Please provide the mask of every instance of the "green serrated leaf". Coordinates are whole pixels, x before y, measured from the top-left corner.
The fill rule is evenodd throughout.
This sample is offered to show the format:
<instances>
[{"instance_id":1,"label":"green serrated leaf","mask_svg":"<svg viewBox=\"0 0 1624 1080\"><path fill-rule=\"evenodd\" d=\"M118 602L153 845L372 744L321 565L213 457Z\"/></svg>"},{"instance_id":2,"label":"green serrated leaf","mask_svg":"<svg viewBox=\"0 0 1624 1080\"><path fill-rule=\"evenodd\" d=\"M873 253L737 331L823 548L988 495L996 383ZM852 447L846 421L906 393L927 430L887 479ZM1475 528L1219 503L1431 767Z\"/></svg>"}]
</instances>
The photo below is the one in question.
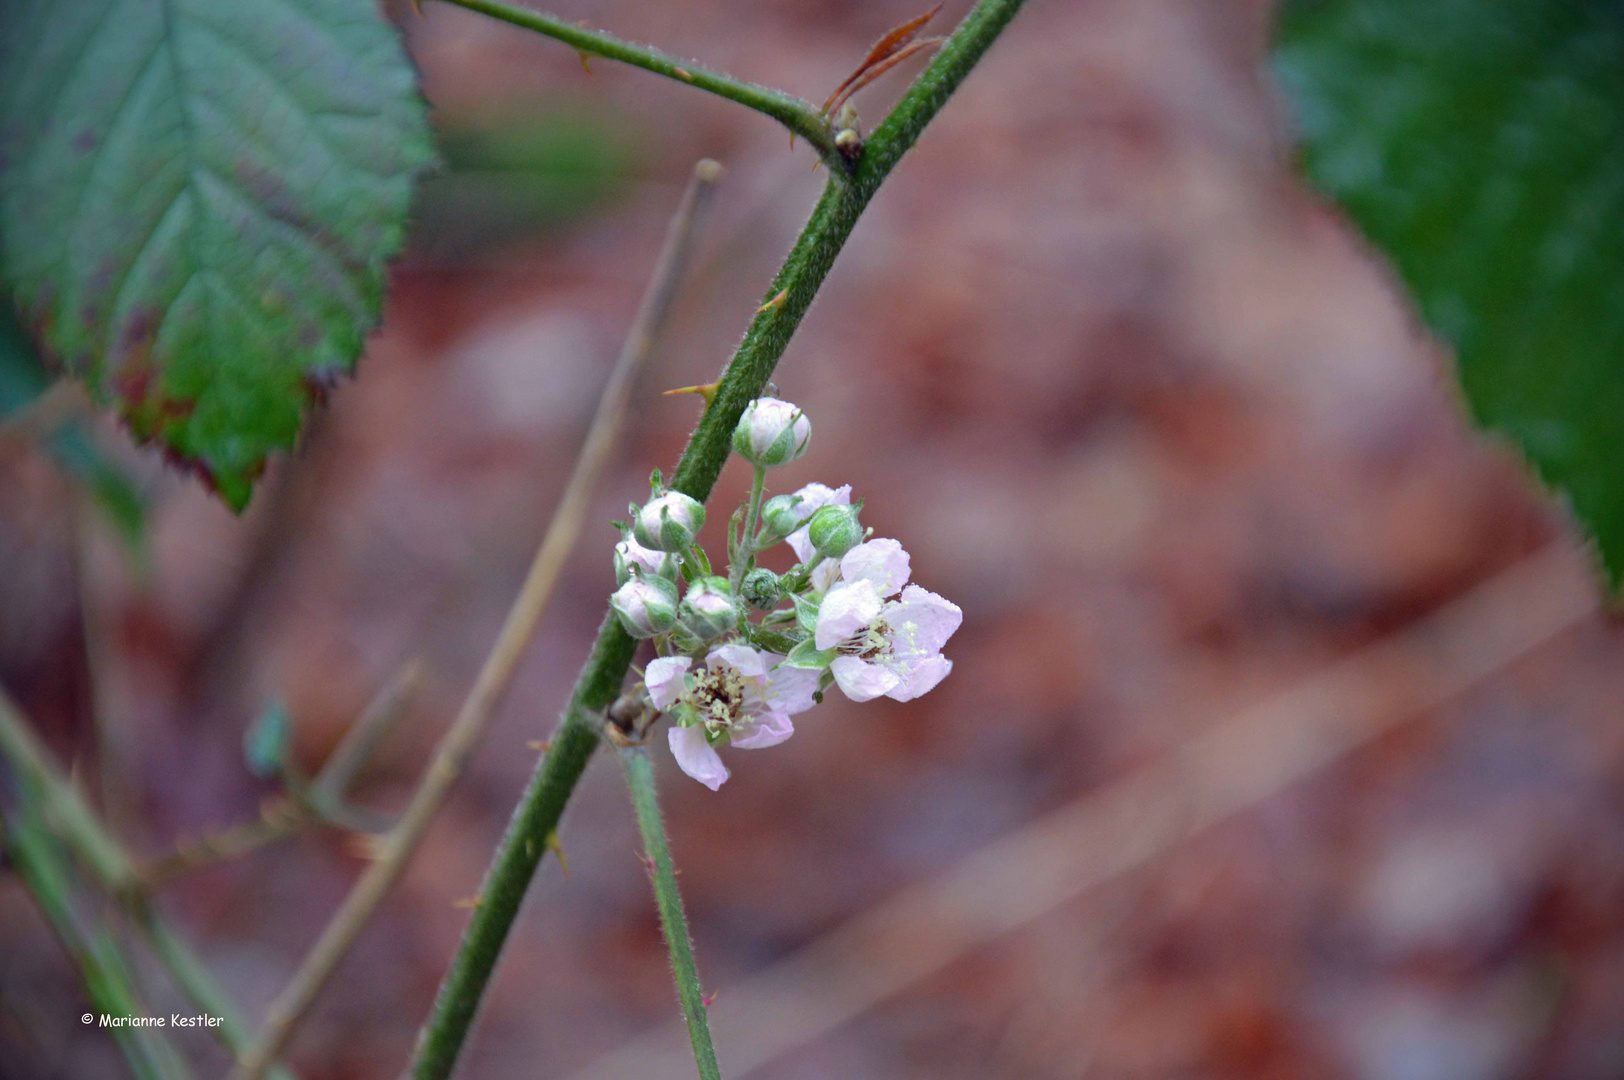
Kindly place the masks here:
<instances>
[{"instance_id":1,"label":"green serrated leaf","mask_svg":"<svg viewBox=\"0 0 1624 1080\"><path fill-rule=\"evenodd\" d=\"M16 293L23 319L59 366L83 379L98 398L115 404L137 438L155 440L213 484L234 509L245 505L269 452L293 445L308 411L354 363L381 309L386 261L401 245L413 176L432 156L421 99L397 36L371 0L10 0L0 5L0 240L5 278Z\"/></svg>"},{"instance_id":2,"label":"green serrated leaf","mask_svg":"<svg viewBox=\"0 0 1624 1080\"><path fill-rule=\"evenodd\" d=\"M1464 396L1479 423L1512 437L1546 481L1566 494L1577 516L1594 535L1614 588L1624 584L1624 5L1596 0L1318 0L1288 6L1276 55L1276 71L1289 94L1311 178L1346 207L1372 241L1392 259L1432 328L1456 347Z\"/></svg>"}]
</instances>

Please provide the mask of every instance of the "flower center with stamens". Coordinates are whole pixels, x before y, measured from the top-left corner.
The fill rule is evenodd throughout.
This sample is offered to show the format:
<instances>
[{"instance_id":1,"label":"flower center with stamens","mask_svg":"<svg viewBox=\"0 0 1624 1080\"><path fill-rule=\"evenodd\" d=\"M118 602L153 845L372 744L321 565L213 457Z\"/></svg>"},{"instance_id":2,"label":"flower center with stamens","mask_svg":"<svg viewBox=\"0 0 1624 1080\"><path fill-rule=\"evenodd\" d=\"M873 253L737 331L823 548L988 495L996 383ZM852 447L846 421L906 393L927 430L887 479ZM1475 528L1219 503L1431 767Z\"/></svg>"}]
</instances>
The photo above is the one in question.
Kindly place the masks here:
<instances>
[{"instance_id":1,"label":"flower center with stamens","mask_svg":"<svg viewBox=\"0 0 1624 1080\"><path fill-rule=\"evenodd\" d=\"M836 647L840 653L871 661L890 650L890 629L883 619L877 619L857 635Z\"/></svg>"},{"instance_id":2,"label":"flower center with stamens","mask_svg":"<svg viewBox=\"0 0 1624 1080\"><path fill-rule=\"evenodd\" d=\"M709 670L698 677L686 695L704 725L713 731L729 728L744 718L745 687L742 677L732 668L723 667Z\"/></svg>"}]
</instances>

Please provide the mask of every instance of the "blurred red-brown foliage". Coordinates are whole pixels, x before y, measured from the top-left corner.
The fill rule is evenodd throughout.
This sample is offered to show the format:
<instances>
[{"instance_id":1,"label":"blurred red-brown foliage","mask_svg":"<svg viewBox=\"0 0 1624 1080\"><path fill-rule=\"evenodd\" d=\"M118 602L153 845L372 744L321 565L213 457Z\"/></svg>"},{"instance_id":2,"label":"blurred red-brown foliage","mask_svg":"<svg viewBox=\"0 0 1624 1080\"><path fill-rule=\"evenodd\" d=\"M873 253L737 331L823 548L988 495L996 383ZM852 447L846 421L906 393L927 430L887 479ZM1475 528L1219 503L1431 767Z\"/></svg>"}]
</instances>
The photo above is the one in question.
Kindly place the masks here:
<instances>
[{"instance_id":1,"label":"blurred red-brown foliage","mask_svg":"<svg viewBox=\"0 0 1624 1080\"><path fill-rule=\"evenodd\" d=\"M1033 0L877 198L779 369L776 388L814 418L813 448L773 484L853 483L869 524L912 550L915 579L963 605L953 677L920 702L822 705L772 754L734 756L735 778L714 796L661 762L673 840L707 983L726 988L899 891L1341 657L1366 647L1570 531L1506 453L1467 432L1432 345L1377 257L1293 176L1283 113L1266 78L1267 4L1259 0ZM422 18L397 12L441 124L492 115L583 116L620 150L584 197L543 221L466 223L452 188L395 274L385 325L298 455L281 463L242 520L143 456L129 455L154 488L150 567L137 573L63 480L25 440L0 442L0 676L94 789L121 837L147 854L251 815L271 789L245 772L241 736L271 700L288 704L302 761L314 767L379 684L408 656L424 656L432 678L360 789L367 805L398 808L483 656L555 501L692 162L711 155L730 169L700 257L568 575L481 751L407 873L295 1037L289 1059L308 1080L397 1076L459 934L488 856L584 656L611 583L608 522L679 452L697 403L657 391L708 380L726 357L820 188L811 151L738 106L605 62L471 14L431 3ZM762 1077L1175 1077L1606 1080L1624 1072L1624 650L1612 624L1589 620L1474 688L1138 871L1025 924L757 1071ZM510 943L465 1069L467 1077L564 1076L676 1013L668 970L617 769L598 761L565 818L570 876L545 865ZM879 33L917 12L916 0L560 1L557 11L820 101ZM351 843L315 832L173 884L161 902L254 1017L284 983L359 869ZM80 1028L82 991L24 890L0 875L0 1077L104 1077L120 1069L106 1034ZM872 119L904 85L899 71L857 99ZM731 466L717 505L739 498L747 479ZM186 1041L212 1073L226 1064L217 1047Z\"/></svg>"}]
</instances>

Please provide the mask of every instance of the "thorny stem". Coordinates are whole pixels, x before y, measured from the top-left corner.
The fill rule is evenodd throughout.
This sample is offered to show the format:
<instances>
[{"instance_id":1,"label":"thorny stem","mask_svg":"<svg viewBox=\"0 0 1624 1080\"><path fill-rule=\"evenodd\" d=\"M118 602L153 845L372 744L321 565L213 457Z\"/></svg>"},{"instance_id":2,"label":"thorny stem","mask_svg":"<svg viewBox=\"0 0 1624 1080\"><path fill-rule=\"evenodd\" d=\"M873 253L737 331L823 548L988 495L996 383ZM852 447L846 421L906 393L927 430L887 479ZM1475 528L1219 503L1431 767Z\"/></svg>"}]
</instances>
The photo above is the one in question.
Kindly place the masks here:
<instances>
[{"instance_id":1,"label":"thorny stem","mask_svg":"<svg viewBox=\"0 0 1624 1080\"><path fill-rule=\"evenodd\" d=\"M870 139L852 175L832 172L819 203L763 298L784 301L762 305L740 343L677 466L670 487L704 502L727 460L732 432L749 401L759 396L855 224L880 185L1023 4L1024 0L980 0ZM545 846L555 835L562 811L597 745L604 711L618 697L637 644L608 612L546 755L529 782L492 860L474 912L420 1035L409 1073L418 1080L443 1080L450 1075L462 1050L490 976Z\"/></svg>"},{"instance_id":2,"label":"thorny stem","mask_svg":"<svg viewBox=\"0 0 1624 1080\"><path fill-rule=\"evenodd\" d=\"M804 138L833 166L845 170L845 160L835 146L835 129L814 104L785 92L736 79L689 61L682 61L657 49L625 41L607 33L586 28L540 12L495 0L447 0L447 2L560 40L584 55L590 54L630 64L724 97L778 120L794 134Z\"/></svg>"},{"instance_id":3,"label":"thorny stem","mask_svg":"<svg viewBox=\"0 0 1624 1080\"><path fill-rule=\"evenodd\" d=\"M667 943L678 993L701 1080L721 1080L706 1014L707 1006L698 975L692 943L657 796L652 764L647 751L641 747L628 747L619 751L645 850L648 869L656 898L663 933Z\"/></svg>"}]
</instances>

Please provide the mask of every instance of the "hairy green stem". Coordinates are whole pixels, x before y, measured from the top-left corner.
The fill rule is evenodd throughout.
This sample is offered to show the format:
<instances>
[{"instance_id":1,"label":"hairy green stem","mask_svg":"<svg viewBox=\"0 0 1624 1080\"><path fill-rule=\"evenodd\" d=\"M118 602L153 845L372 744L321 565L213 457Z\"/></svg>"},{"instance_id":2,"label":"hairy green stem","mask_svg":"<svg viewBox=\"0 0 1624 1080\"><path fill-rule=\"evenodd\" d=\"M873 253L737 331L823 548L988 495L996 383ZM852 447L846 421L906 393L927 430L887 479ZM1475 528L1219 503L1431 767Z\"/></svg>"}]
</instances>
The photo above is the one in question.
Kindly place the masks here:
<instances>
[{"instance_id":1,"label":"hairy green stem","mask_svg":"<svg viewBox=\"0 0 1624 1080\"><path fill-rule=\"evenodd\" d=\"M764 491L767 469L761 466L755 466L744 527L733 564L730 584L737 594L744 577L754 565L754 557L758 550L755 537Z\"/></svg>"},{"instance_id":2,"label":"hairy green stem","mask_svg":"<svg viewBox=\"0 0 1624 1080\"><path fill-rule=\"evenodd\" d=\"M645 748L638 746L623 748L620 755L644 847L663 932L669 951L677 989L701 1080L721 1080L706 1016L707 1007L698 974L692 944L657 795L652 763Z\"/></svg>"},{"instance_id":3,"label":"hairy green stem","mask_svg":"<svg viewBox=\"0 0 1624 1080\"><path fill-rule=\"evenodd\" d=\"M637 645L612 612L606 615L570 702L546 754L533 775L502 838L457 953L442 980L431 1017L420 1035L411 1075L421 1078L450 1076L508 932L536 868L554 834L565 804L599 742L602 713L618 694Z\"/></svg>"},{"instance_id":4,"label":"hairy green stem","mask_svg":"<svg viewBox=\"0 0 1624 1080\"><path fill-rule=\"evenodd\" d=\"M562 41L579 52L627 63L726 98L776 119L796 135L805 138L829 162L843 165L844 159L834 144L835 129L813 103L782 91L733 78L690 61L683 61L652 47L640 45L536 11L497 0L445 0L450 3Z\"/></svg>"},{"instance_id":5,"label":"hairy green stem","mask_svg":"<svg viewBox=\"0 0 1624 1080\"><path fill-rule=\"evenodd\" d=\"M832 172L823 194L771 286L722 377L672 477L671 487L704 502L729 456L731 434L748 402L759 396L855 224L880 185L1022 5L1025 0L980 0L870 139L852 175ZM547 754L528 784L493 858L477 905L420 1036L410 1071L417 1080L442 1080L449 1076L464 1045L489 978L537 864L557 828L563 809L598 742L603 713L619 693L637 644L610 613L605 618Z\"/></svg>"}]
</instances>

